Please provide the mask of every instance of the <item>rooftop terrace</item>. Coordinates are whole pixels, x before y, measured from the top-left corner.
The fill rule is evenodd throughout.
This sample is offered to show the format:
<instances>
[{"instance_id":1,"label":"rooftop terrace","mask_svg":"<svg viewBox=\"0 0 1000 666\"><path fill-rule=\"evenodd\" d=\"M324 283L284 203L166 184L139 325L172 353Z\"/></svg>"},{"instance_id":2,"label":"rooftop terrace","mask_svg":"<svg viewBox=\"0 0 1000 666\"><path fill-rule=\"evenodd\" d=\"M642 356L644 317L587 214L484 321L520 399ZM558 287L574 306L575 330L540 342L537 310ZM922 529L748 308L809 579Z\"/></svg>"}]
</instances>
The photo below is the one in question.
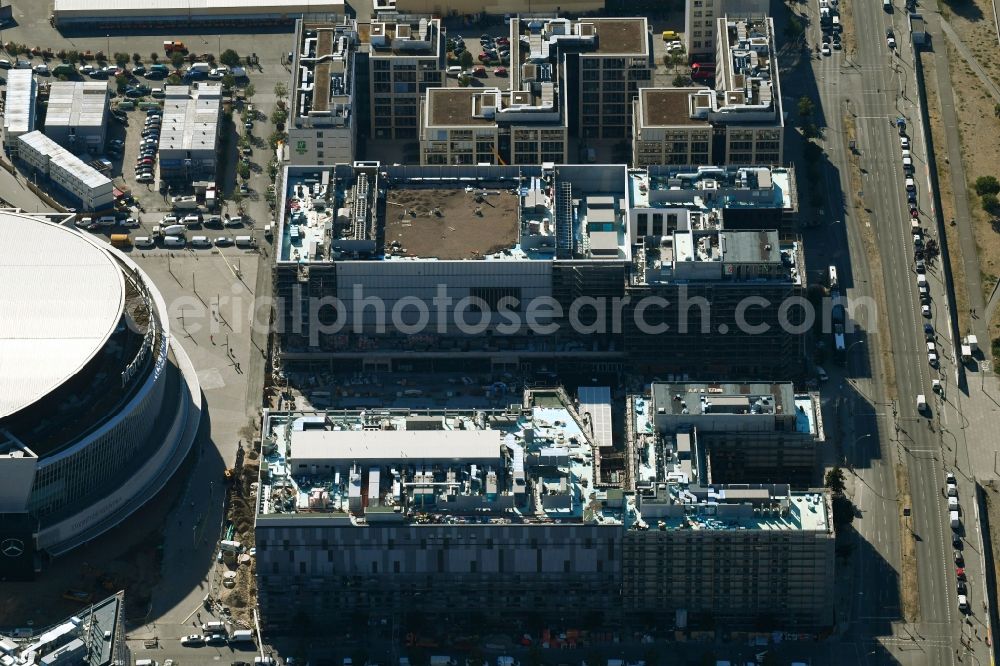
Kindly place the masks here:
<instances>
[{"instance_id":1,"label":"rooftop terrace","mask_svg":"<svg viewBox=\"0 0 1000 666\"><path fill-rule=\"evenodd\" d=\"M297 34L300 38L299 51L296 62L298 67L297 75L293 77L295 88L292 104L296 121L300 124L318 122L335 124L348 124L353 96L354 61L353 52L357 37L354 24L303 23Z\"/></svg>"}]
</instances>

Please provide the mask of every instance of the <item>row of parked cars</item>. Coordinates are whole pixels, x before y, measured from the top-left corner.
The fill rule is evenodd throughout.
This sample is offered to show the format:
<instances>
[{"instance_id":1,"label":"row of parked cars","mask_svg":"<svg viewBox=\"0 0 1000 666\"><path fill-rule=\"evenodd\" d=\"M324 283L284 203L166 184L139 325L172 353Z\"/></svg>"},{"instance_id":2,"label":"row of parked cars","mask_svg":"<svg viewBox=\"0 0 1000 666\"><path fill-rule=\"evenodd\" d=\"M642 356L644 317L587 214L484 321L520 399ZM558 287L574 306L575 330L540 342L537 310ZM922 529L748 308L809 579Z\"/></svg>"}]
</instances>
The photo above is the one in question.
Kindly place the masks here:
<instances>
[{"instance_id":1,"label":"row of parked cars","mask_svg":"<svg viewBox=\"0 0 1000 666\"><path fill-rule=\"evenodd\" d=\"M142 132L142 137L135 166L136 181L140 183L152 183L155 178L154 174L162 121L162 112L159 108L147 110L145 123Z\"/></svg>"},{"instance_id":2,"label":"row of parked cars","mask_svg":"<svg viewBox=\"0 0 1000 666\"><path fill-rule=\"evenodd\" d=\"M841 35L842 29L839 12L839 0L819 0L820 14L820 24L822 35L822 42L819 50L823 56L828 56L832 55L832 50L840 50L842 47Z\"/></svg>"},{"instance_id":3,"label":"row of parked cars","mask_svg":"<svg viewBox=\"0 0 1000 666\"><path fill-rule=\"evenodd\" d=\"M960 508L958 498L957 479L953 473L949 472L946 475L946 485L945 489L950 522L953 532L952 540L955 569L958 607L961 612L967 614L971 613L971 607L968 600L968 582L965 570L965 564L963 550L963 542L960 534L961 526Z\"/></svg>"},{"instance_id":4,"label":"row of parked cars","mask_svg":"<svg viewBox=\"0 0 1000 666\"><path fill-rule=\"evenodd\" d=\"M194 634L183 637L180 642L185 647L198 647L206 645L220 645L250 642L254 642L254 632L248 629L244 630L236 630L229 634L225 621L203 623L202 628L203 634Z\"/></svg>"}]
</instances>

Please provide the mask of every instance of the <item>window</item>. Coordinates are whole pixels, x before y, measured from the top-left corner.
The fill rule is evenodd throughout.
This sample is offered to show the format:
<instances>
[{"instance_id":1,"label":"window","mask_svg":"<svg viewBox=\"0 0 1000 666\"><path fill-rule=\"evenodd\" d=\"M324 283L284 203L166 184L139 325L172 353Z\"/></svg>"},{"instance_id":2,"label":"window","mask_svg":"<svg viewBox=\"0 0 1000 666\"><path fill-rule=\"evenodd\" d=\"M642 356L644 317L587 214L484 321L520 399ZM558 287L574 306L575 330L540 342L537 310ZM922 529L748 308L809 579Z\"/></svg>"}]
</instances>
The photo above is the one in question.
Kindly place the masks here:
<instances>
[{"instance_id":1,"label":"window","mask_svg":"<svg viewBox=\"0 0 1000 666\"><path fill-rule=\"evenodd\" d=\"M701 10L697 10L693 12L693 16L696 17L700 17L702 16L702 12Z\"/></svg>"},{"instance_id":2,"label":"window","mask_svg":"<svg viewBox=\"0 0 1000 666\"><path fill-rule=\"evenodd\" d=\"M702 47L702 42L700 41L694 41L693 44L693 48L694 48L698 49Z\"/></svg>"},{"instance_id":3,"label":"window","mask_svg":"<svg viewBox=\"0 0 1000 666\"><path fill-rule=\"evenodd\" d=\"M652 218L653 223L652 234L654 236L663 236L663 213L653 213Z\"/></svg>"}]
</instances>

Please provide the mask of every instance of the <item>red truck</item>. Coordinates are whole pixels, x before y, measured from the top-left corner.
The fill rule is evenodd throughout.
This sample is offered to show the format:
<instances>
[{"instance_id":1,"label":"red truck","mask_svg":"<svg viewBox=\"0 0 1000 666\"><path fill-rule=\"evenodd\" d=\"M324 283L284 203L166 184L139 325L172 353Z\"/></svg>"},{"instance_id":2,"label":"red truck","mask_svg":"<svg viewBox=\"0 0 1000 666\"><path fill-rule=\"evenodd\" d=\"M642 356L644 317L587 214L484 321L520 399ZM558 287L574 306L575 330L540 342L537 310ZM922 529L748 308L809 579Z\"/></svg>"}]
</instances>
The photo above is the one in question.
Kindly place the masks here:
<instances>
[{"instance_id":1,"label":"red truck","mask_svg":"<svg viewBox=\"0 0 1000 666\"><path fill-rule=\"evenodd\" d=\"M165 53L170 54L174 52L186 53L187 51L185 44L181 41L167 40L169 41L163 41L163 46Z\"/></svg>"}]
</instances>

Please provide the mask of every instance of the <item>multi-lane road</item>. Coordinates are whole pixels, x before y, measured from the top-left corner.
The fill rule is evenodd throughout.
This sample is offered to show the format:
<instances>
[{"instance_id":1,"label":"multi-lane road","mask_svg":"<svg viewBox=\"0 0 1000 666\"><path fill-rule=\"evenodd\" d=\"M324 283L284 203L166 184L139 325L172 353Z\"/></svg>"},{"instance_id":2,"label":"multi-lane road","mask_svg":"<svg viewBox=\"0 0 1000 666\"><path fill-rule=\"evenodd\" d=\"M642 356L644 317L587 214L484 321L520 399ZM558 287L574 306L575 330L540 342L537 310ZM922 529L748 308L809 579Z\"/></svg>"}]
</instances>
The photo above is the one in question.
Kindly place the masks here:
<instances>
[{"instance_id":1,"label":"multi-lane road","mask_svg":"<svg viewBox=\"0 0 1000 666\"><path fill-rule=\"evenodd\" d=\"M937 222L930 192L927 153L919 112L912 50L904 7L899 0L891 13L875 2L852 2L855 49L812 60L825 131L822 143L829 165L825 184L829 246L850 248L828 258L838 265L850 299L870 299L886 310L881 317L867 309L853 313L858 330L848 341L847 365L839 396L830 407L839 426L844 457L854 473L851 485L859 516L855 523L859 538L851 558L852 601L838 613L846 642L855 644L857 662L930 664L991 663L985 638L988 621L984 612L985 589L971 470L961 468L959 440L948 435L963 422L959 410L956 358L941 262L928 266L927 278L931 292L930 318L921 313L897 117L904 117L914 163L920 221L926 239L936 237ZM947 471L957 472L962 510L961 538L972 614L967 616L958 607L953 541L943 489ZM913 622L906 622L900 591L914 581L920 605ZM917 565L915 577L902 578L901 545L913 544ZM933 324L941 367L929 366L924 323ZM813 25L807 35L811 44L820 43L818 11L812 6ZM896 483L897 466L908 478L909 502ZM928 397L930 412L921 414L916 407L919 393ZM895 32L897 50L887 47L886 29ZM942 396L932 393L932 379L942 380ZM905 504L911 514L901 526L898 515ZM886 377L879 370L884 357L890 367Z\"/></svg>"}]
</instances>

